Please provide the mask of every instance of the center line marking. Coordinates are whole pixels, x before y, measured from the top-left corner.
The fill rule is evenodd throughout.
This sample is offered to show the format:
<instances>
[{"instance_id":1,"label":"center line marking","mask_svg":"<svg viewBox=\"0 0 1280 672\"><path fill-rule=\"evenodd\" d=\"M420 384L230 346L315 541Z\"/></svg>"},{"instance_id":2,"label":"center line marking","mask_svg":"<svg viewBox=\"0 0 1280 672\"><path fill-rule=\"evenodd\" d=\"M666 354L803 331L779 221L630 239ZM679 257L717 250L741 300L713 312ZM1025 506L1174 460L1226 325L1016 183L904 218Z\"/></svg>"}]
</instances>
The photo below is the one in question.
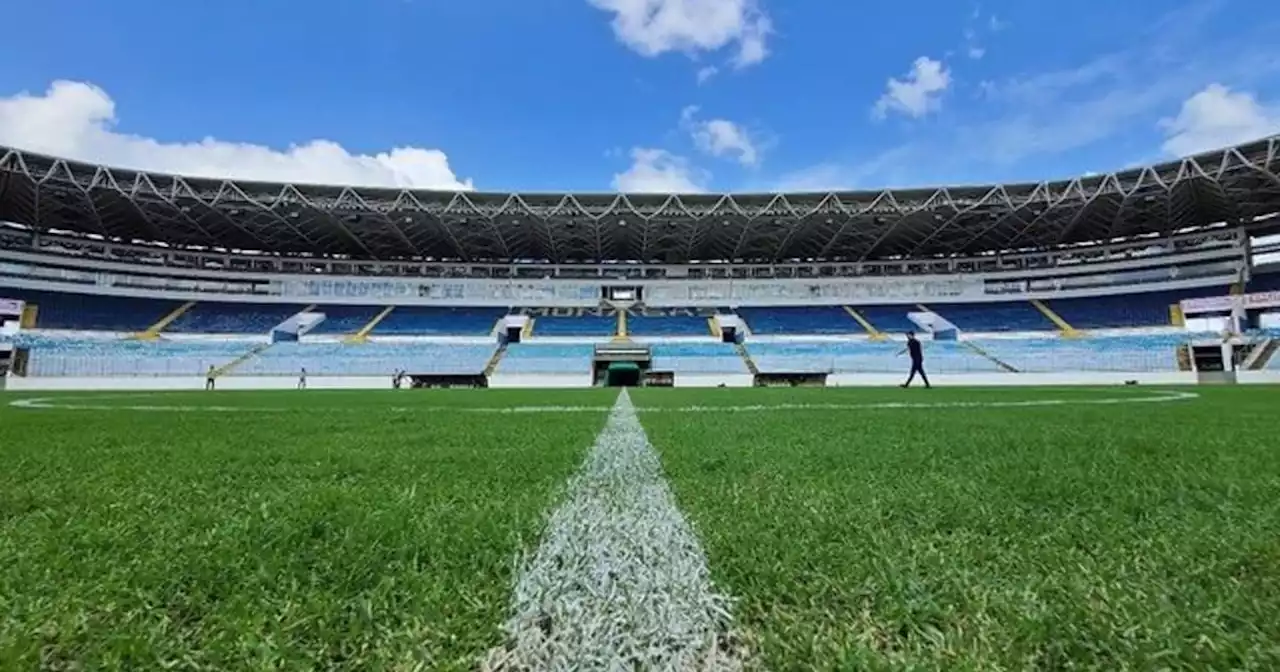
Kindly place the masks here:
<instances>
[{"instance_id":1,"label":"center line marking","mask_svg":"<svg viewBox=\"0 0 1280 672\"><path fill-rule=\"evenodd\" d=\"M693 529L680 512L662 472L660 457L648 440L627 392L623 390L580 470L570 479L563 503L550 515L540 547L521 559L513 591L510 617L504 626L507 644L491 652L483 668L491 670L570 670L591 669L742 670L745 662L742 648L731 638L731 598L714 590L704 553Z\"/></svg>"}]
</instances>

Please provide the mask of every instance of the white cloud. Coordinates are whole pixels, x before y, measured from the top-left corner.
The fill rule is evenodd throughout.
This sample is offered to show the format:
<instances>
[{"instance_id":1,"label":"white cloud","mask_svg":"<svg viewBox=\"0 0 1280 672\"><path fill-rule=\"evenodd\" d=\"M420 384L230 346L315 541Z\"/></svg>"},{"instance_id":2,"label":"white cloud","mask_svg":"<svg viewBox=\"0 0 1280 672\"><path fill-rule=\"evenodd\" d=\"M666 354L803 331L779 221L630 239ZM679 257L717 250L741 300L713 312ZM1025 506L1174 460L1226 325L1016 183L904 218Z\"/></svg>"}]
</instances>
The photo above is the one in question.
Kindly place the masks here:
<instances>
[{"instance_id":1,"label":"white cloud","mask_svg":"<svg viewBox=\"0 0 1280 672\"><path fill-rule=\"evenodd\" d=\"M612 24L615 35L630 48L645 56L651 57L670 52L690 53L716 51L730 45L737 45L737 52L732 62L738 68L762 62L768 54L766 42L772 31L771 21L761 8L757 0L587 0L594 7L614 14Z\"/></svg>"},{"instance_id":2,"label":"white cloud","mask_svg":"<svg viewBox=\"0 0 1280 672\"><path fill-rule=\"evenodd\" d=\"M697 82L700 86L713 77L718 73L718 68L714 66L707 66L699 69L696 75Z\"/></svg>"},{"instance_id":3,"label":"white cloud","mask_svg":"<svg viewBox=\"0 0 1280 672\"><path fill-rule=\"evenodd\" d=\"M893 78L888 80L888 91L880 97L873 109L873 114L878 118L883 118L889 111L896 111L914 118L919 118L940 107L942 94L947 90L951 82L951 76L944 63L922 56L914 61L912 68L904 81Z\"/></svg>"},{"instance_id":4,"label":"white cloud","mask_svg":"<svg viewBox=\"0 0 1280 672\"><path fill-rule=\"evenodd\" d=\"M445 152L415 147L400 147L375 154L353 154L331 140L315 140L281 151L265 146L206 138L196 142L168 143L146 137L117 132L117 105L104 90L87 83L56 80L44 94L20 93L0 100L0 144L67 158L120 167L202 177L225 177L266 181L459 190L473 189L471 180L461 180L452 172Z\"/></svg>"},{"instance_id":5,"label":"white cloud","mask_svg":"<svg viewBox=\"0 0 1280 672\"><path fill-rule=\"evenodd\" d=\"M966 45L966 53L969 58L975 60L979 60L984 56L986 52L985 48L980 45L976 32L972 29L967 29L964 33Z\"/></svg>"},{"instance_id":6,"label":"white cloud","mask_svg":"<svg viewBox=\"0 0 1280 672\"><path fill-rule=\"evenodd\" d=\"M615 190L625 193L703 193L710 175L690 165L686 159L661 149L641 148L634 148L631 153L633 163L628 170L614 176L612 185Z\"/></svg>"},{"instance_id":7,"label":"white cloud","mask_svg":"<svg viewBox=\"0 0 1280 672\"><path fill-rule=\"evenodd\" d=\"M1280 133L1280 106L1265 107L1249 92L1235 92L1215 82L1184 101L1178 116L1161 120L1159 124L1169 136L1161 148L1173 156L1184 156L1235 145Z\"/></svg>"},{"instance_id":8,"label":"white cloud","mask_svg":"<svg viewBox=\"0 0 1280 672\"><path fill-rule=\"evenodd\" d=\"M704 153L717 157L730 156L744 166L756 166L760 160L760 152L757 144L746 129L731 121L723 119L700 120L695 117L699 109L695 106L691 106L684 109L681 116L681 127L690 133L697 148Z\"/></svg>"}]
</instances>

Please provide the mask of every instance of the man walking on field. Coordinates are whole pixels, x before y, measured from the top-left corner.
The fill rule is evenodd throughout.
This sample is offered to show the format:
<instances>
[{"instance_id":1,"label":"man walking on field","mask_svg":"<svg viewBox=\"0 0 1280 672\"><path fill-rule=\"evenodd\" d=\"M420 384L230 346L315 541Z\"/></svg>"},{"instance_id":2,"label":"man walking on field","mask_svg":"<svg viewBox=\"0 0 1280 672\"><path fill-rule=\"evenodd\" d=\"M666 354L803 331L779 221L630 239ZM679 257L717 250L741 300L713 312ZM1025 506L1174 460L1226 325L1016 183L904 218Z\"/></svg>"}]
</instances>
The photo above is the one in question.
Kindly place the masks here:
<instances>
[{"instance_id":1,"label":"man walking on field","mask_svg":"<svg viewBox=\"0 0 1280 672\"><path fill-rule=\"evenodd\" d=\"M932 388L923 367L923 354L921 342L916 339L914 332L907 332L907 351L911 360L911 368L909 376L906 382L900 386L903 388L908 388L917 374L919 374L927 389Z\"/></svg>"}]
</instances>

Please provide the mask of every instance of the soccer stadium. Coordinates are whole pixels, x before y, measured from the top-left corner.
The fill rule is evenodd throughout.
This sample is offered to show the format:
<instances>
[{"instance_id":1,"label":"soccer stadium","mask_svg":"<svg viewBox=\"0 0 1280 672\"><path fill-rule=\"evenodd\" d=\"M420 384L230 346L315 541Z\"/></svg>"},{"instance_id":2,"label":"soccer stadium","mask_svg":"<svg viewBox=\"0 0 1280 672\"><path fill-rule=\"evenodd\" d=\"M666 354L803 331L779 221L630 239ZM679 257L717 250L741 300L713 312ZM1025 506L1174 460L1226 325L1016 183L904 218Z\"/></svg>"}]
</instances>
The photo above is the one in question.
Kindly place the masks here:
<instances>
[{"instance_id":1,"label":"soccer stadium","mask_svg":"<svg viewBox=\"0 0 1280 672\"><path fill-rule=\"evenodd\" d=\"M1280 467L1274 453L1280 387L1280 244L1280 136L1158 165L1055 182L860 192L698 195L459 193L220 180L126 170L0 147L0 422L9 438L0 452L0 667L54 669L1276 669L1280 664ZM919 337L927 379L908 386L907 333Z\"/></svg>"}]
</instances>

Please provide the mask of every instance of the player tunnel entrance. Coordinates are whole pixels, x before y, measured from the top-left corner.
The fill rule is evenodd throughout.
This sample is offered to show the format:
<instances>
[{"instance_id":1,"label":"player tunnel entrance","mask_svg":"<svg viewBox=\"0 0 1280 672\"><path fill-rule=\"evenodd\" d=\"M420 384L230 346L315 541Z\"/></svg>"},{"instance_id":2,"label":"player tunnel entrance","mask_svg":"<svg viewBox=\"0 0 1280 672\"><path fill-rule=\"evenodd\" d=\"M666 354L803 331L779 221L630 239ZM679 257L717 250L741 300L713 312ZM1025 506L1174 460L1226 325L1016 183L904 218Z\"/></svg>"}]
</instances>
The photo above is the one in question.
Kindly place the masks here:
<instances>
[{"instance_id":1,"label":"player tunnel entrance","mask_svg":"<svg viewBox=\"0 0 1280 672\"><path fill-rule=\"evenodd\" d=\"M651 363L650 347L626 341L597 346L593 360L593 380L597 386L616 387L631 387L643 385Z\"/></svg>"}]
</instances>

